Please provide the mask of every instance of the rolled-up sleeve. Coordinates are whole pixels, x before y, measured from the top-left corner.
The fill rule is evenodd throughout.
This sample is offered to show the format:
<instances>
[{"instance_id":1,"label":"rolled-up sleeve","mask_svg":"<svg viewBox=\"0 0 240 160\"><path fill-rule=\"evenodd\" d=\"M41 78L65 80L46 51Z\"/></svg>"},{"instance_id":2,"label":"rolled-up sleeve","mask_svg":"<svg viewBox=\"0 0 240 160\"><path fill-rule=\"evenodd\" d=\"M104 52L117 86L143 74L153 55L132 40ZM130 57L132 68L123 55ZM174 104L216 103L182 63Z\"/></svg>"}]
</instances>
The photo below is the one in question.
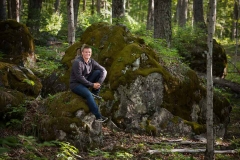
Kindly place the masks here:
<instances>
[{"instance_id":1,"label":"rolled-up sleeve","mask_svg":"<svg viewBox=\"0 0 240 160\"><path fill-rule=\"evenodd\" d=\"M98 81L101 85L105 79L107 75L107 72L105 68L95 61L93 61L93 66L94 64L93 69L96 70L100 70L101 72L100 77Z\"/></svg>"}]
</instances>

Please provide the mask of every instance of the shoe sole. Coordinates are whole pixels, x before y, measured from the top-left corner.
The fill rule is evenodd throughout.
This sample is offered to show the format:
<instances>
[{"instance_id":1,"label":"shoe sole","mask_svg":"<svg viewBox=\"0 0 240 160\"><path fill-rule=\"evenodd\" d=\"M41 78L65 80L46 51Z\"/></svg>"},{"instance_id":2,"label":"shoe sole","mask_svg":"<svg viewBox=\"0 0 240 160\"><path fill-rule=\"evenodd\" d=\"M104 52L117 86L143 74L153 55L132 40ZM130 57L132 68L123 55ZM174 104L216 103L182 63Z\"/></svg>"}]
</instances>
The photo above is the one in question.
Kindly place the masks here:
<instances>
[{"instance_id":1,"label":"shoe sole","mask_svg":"<svg viewBox=\"0 0 240 160\"><path fill-rule=\"evenodd\" d=\"M97 120L94 121L98 122L102 123L107 121L108 119L107 117L106 119L101 121Z\"/></svg>"}]
</instances>

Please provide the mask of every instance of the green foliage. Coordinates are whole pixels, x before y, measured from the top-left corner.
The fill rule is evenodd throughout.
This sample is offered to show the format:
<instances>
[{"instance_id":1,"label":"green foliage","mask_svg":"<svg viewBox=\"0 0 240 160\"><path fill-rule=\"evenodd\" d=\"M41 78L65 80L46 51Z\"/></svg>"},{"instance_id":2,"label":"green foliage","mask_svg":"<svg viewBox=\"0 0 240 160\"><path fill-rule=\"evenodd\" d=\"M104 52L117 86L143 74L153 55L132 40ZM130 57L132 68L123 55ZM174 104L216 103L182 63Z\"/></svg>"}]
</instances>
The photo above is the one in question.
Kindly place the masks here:
<instances>
[{"instance_id":1,"label":"green foliage","mask_svg":"<svg viewBox=\"0 0 240 160\"><path fill-rule=\"evenodd\" d=\"M35 84L34 81L28 79L24 79L22 82L26 83L32 86L36 85Z\"/></svg>"},{"instance_id":2,"label":"green foliage","mask_svg":"<svg viewBox=\"0 0 240 160\"><path fill-rule=\"evenodd\" d=\"M63 17L62 14L57 13L43 12L42 15L42 22L41 26L42 26L40 30L41 32L45 31L53 35L57 35L61 28L61 25L63 21Z\"/></svg>"},{"instance_id":3,"label":"green foliage","mask_svg":"<svg viewBox=\"0 0 240 160\"><path fill-rule=\"evenodd\" d=\"M90 150L89 155L91 157L102 157L108 159L122 160L123 159L130 159L134 156L132 154L125 151L118 151L114 153L102 151L100 149L96 149L94 150Z\"/></svg>"},{"instance_id":4,"label":"green foliage","mask_svg":"<svg viewBox=\"0 0 240 160\"><path fill-rule=\"evenodd\" d=\"M26 107L24 105L26 104L20 104L19 106L15 107L13 107L15 106L9 107L8 111L4 114L3 118L6 119L10 119L6 124L6 126L13 128L21 128L22 120L23 117L26 112Z\"/></svg>"},{"instance_id":5,"label":"green foliage","mask_svg":"<svg viewBox=\"0 0 240 160\"><path fill-rule=\"evenodd\" d=\"M204 43L202 44L206 43L206 38L205 40L206 34L202 29L198 28L192 28L192 26L188 26L182 27L174 26L172 30L173 34L172 43L172 47L176 48L179 52L184 53L185 55L189 54L188 51L189 46L191 48L196 45L196 41L199 44Z\"/></svg>"},{"instance_id":6,"label":"green foliage","mask_svg":"<svg viewBox=\"0 0 240 160\"><path fill-rule=\"evenodd\" d=\"M38 60L37 65L36 71L37 71L45 75L46 76L50 75L52 72L57 70L63 65L60 62L61 56L62 58L61 51L54 50L53 48L44 47L38 46L36 46L36 55ZM64 48L61 48L58 50L62 50Z\"/></svg>"},{"instance_id":7,"label":"green foliage","mask_svg":"<svg viewBox=\"0 0 240 160\"><path fill-rule=\"evenodd\" d=\"M98 15L96 14L92 15L86 12L82 13L80 16L79 14L79 19L77 27L80 28L81 28L82 32L83 31L92 24L94 23L101 22L110 22L109 19L102 17L104 16Z\"/></svg>"},{"instance_id":8,"label":"green foliage","mask_svg":"<svg viewBox=\"0 0 240 160\"><path fill-rule=\"evenodd\" d=\"M77 155L79 151L78 150L77 148L76 148L68 142L62 142L56 141L55 143L60 146L60 150L57 154L57 158L60 160L67 160L65 159L72 160L76 160L78 156L79 157L81 156Z\"/></svg>"},{"instance_id":9,"label":"green foliage","mask_svg":"<svg viewBox=\"0 0 240 160\"><path fill-rule=\"evenodd\" d=\"M44 147L56 147L56 143L59 143L55 141L46 142L42 143L38 143L35 137L31 136L17 135L19 136L9 136L2 138L0 138L0 146L0 160L3 159L11 159L9 156L13 150L19 149L22 150L19 155L16 155L20 157L18 157L14 157L15 159L21 158L32 160L46 160L50 158L43 156L45 155L40 154L39 150Z\"/></svg>"}]
</instances>

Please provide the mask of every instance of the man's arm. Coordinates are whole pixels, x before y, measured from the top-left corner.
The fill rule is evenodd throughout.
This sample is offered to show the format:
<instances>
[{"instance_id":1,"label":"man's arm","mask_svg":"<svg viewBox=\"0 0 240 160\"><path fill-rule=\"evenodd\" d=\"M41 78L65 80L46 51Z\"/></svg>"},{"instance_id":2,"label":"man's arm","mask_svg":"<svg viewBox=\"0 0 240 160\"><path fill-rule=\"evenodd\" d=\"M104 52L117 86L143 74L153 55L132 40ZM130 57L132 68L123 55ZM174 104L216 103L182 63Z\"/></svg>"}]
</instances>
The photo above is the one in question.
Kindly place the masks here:
<instances>
[{"instance_id":1,"label":"man's arm","mask_svg":"<svg viewBox=\"0 0 240 160\"><path fill-rule=\"evenodd\" d=\"M93 62L94 66L93 69L96 70L100 70L101 72L101 74L98 82L101 84L102 84L105 79L107 75L107 73L106 69L97 62L94 60Z\"/></svg>"}]
</instances>

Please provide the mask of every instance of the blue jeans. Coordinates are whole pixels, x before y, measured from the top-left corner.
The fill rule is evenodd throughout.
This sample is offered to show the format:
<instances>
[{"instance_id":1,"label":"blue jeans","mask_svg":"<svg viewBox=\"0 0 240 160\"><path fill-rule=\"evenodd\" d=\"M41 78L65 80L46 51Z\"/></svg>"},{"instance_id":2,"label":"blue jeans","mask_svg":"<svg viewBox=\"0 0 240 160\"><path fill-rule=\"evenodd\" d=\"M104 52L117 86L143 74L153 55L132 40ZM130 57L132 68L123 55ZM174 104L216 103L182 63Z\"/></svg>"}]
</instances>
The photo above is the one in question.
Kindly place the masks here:
<instances>
[{"instance_id":1,"label":"blue jeans","mask_svg":"<svg viewBox=\"0 0 240 160\"><path fill-rule=\"evenodd\" d=\"M86 99L88 107L89 107L90 111L94 114L96 118L100 118L102 116L96 103L92 95L93 92L93 94L98 94L100 90L100 88L96 90L97 89L92 89L92 90L92 94L89 89L87 89L89 88L81 84L79 85L72 90L72 92L73 92L78 95ZM100 70L94 70L89 76L87 79L89 81L93 83L98 82L98 81L100 77L100 72L101 74Z\"/></svg>"}]
</instances>

